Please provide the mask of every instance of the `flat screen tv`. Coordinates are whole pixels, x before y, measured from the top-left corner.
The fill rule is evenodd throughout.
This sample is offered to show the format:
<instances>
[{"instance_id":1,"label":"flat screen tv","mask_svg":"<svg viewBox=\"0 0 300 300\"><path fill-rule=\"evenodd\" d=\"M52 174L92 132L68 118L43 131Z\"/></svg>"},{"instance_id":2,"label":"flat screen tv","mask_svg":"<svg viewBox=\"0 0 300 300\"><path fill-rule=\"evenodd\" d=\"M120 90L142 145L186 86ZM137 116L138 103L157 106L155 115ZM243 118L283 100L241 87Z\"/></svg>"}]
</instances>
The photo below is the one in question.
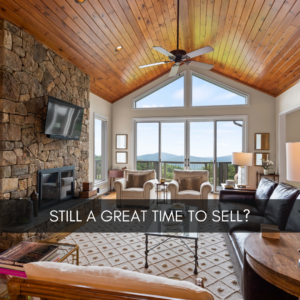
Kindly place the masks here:
<instances>
[{"instance_id":1,"label":"flat screen tv","mask_svg":"<svg viewBox=\"0 0 300 300\"><path fill-rule=\"evenodd\" d=\"M45 130L45 134L49 136L50 138L61 139L77 140L80 138L81 132L84 109L78 106L58 99L53 97L48 97L48 106L46 119Z\"/></svg>"}]
</instances>

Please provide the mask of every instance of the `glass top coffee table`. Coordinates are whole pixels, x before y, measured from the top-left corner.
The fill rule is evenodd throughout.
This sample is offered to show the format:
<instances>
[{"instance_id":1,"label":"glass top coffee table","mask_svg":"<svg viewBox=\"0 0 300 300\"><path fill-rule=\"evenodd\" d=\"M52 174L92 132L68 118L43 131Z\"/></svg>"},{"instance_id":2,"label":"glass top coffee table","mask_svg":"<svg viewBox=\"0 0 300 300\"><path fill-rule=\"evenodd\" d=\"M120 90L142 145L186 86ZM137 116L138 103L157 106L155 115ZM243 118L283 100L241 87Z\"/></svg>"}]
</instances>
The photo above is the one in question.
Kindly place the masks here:
<instances>
[{"instance_id":1,"label":"glass top coffee table","mask_svg":"<svg viewBox=\"0 0 300 300\"><path fill-rule=\"evenodd\" d=\"M48 242L41 241L41 243L45 243L59 246L55 256L50 256L49 260L45 260L45 261L58 262L62 262L66 261L71 255L71 262L72 264L76 263L76 265L79 265L79 247L78 245L62 243ZM7 283L10 278L13 277L12 275L4 274L3 270L1 271L0 272L0 300L5 299L10 299L7 289ZM25 276L19 275L23 277L26 276L24 272L20 272L20 273L24 273L24 275Z\"/></svg>"},{"instance_id":2,"label":"glass top coffee table","mask_svg":"<svg viewBox=\"0 0 300 300\"><path fill-rule=\"evenodd\" d=\"M197 254L198 246L198 222L194 219L190 221L188 210L192 210L196 212L198 210L197 207L191 206L185 206L185 217L183 218L181 223L166 226L163 222L153 221L145 233L145 248L146 246L145 255L145 268L148 268L148 256L149 252L167 241L172 238L180 239L187 249L193 254L194 258L195 265L194 274L199 274L197 269L198 265L198 258ZM148 248L148 240L149 236L157 236L166 237L166 239L150 248ZM195 252L190 248L184 240L189 239L194 241L195 245ZM157 210L165 211L169 208L171 208L171 205L161 205Z\"/></svg>"}]
</instances>

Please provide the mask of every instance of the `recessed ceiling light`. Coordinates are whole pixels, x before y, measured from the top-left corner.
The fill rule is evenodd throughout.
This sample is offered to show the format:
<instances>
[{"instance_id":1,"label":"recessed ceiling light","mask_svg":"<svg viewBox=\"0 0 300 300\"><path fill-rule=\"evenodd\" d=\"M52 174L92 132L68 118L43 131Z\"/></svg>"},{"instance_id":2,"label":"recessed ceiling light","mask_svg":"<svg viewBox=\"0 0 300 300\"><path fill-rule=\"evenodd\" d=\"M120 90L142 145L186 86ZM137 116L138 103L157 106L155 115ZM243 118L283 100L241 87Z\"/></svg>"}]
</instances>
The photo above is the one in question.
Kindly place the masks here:
<instances>
[{"instance_id":1,"label":"recessed ceiling light","mask_svg":"<svg viewBox=\"0 0 300 300\"><path fill-rule=\"evenodd\" d=\"M85 2L87 0L75 0L75 2L81 4Z\"/></svg>"},{"instance_id":2,"label":"recessed ceiling light","mask_svg":"<svg viewBox=\"0 0 300 300\"><path fill-rule=\"evenodd\" d=\"M123 48L121 45L119 47L118 45L115 49L116 52L118 52L122 50Z\"/></svg>"}]
</instances>

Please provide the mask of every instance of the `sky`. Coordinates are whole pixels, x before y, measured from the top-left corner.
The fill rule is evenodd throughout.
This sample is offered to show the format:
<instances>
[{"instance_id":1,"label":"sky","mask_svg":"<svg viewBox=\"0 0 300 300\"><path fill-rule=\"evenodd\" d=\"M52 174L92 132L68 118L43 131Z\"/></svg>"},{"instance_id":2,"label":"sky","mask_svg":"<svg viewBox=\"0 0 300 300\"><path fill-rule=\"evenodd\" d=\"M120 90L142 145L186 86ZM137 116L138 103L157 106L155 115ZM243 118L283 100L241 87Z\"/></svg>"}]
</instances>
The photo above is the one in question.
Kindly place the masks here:
<instances>
[{"instance_id":1,"label":"sky","mask_svg":"<svg viewBox=\"0 0 300 300\"><path fill-rule=\"evenodd\" d=\"M184 88L184 78L183 76L178 79L165 86L162 88L147 96L141 100L136 102L136 108L159 107L165 107L184 106L184 96L183 92Z\"/></svg>"},{"instance_id":2,"label":"sky","mask_svg":"<svg viewBox=\"0 0 300 300\"><path fill-rule=\"evenodd\" d=\"M245 98L232 92L222 88L195 76L192 76L192 105L199 106L223 105L232 105L245 104Z\"/></svg>"},{"instance_id":3,"label":"sky","mask_svg":"<svg viewBox=\"0 0 300 300\"><path fill-rule=\"evenodd\" d=\"M192 105L199 106L229 105L245 104L245 98L232 92L192 75ZM184 78L183 76L178 79L165 86L140 100L136 102L136 108L167 107L184 106Z\"/></svg>"},{"instance_id":4,"label":"sky","mask_svg":"<svg viewBox=\"0 0 300 300\"><path fill-rule=\"evenodd\" d=\"M191 122L190 127L190 155L200 157L213 157L214 153L214 124L211 122ZM237 126L231 121L217 121L217 156L223 156L232 155L232 152L242 152L242 127ZM161 144L162 152L178 155L184 155L185 140L184 133L184 122L167 123L162 123ZM159 123L137 123L137 156L148 154L159 153Z\"/></svg>"}]
</instances>

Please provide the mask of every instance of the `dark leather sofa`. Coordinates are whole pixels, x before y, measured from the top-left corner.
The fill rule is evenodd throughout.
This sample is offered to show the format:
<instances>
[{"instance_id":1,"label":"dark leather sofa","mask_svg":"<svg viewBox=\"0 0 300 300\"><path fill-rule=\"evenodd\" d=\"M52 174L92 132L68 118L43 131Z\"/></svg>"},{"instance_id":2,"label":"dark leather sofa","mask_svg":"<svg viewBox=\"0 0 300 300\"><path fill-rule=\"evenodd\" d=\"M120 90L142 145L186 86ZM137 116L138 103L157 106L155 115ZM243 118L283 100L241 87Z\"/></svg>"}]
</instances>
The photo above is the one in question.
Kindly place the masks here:
<instances>
[{"instance_id":1,"label":"dark leather sofa","mask_svg":"<svg viewBox=\"0 0 300 300\"><path fill-rule=\"evenodd\" d=\"M267 282L253 271L244 258L244 244L247 237L254 232L260 232L261 224L268 224L277 225L281 231L300 232L300 190L287 184L275 182L266 178L262 178L256 191L220 190L219 210L233 211L233 220L236 220L236 216L237 210L240 215L240 219L245 219L247 211L243 212L247 208L250 212L248 216L248 222L224 222L223 225L225 233L225 239L241 290L245 300L256 299L295 299L297 298L286 293Z\"/></svg>"}]
</instances>

